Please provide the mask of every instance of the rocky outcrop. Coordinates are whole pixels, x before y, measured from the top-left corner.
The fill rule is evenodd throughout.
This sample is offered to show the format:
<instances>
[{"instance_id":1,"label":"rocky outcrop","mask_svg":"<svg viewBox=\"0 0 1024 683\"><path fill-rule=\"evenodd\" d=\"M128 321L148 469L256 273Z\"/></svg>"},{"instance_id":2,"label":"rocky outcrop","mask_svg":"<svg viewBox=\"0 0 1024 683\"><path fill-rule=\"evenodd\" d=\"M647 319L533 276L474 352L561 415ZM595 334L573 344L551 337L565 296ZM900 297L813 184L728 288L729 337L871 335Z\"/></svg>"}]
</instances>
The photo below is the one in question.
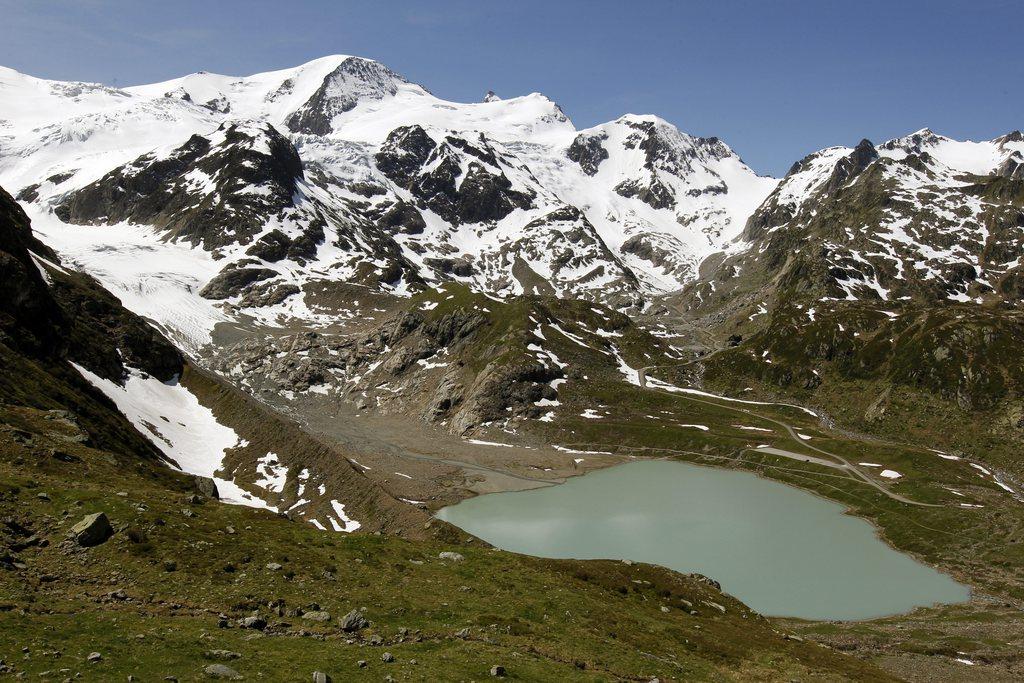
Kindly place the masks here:
<instances>
[{"instance_id":1,"label":"rocky outcrop","mask_svg":"<svg viewBox=\"0 0 1024 683\"><path fill-rule=\"evenodd\" d=\"M285 284L266 282L248 288L238 301L238 306L242 308L253 308L274 306L281 303L291 296L299 294L301 290L297 285L289 283Z\"/></svg>"},{"instance_id":2,"label":"rocky outcrop","mask_svg":"<svg viewBox=\"0 0 1024 683\"><path fill-rule=\"evenodd\" d=\"M245 253L268 262L274 262L279 261L287 256L292 243L291 241L284 233L277 229L273 229L261 237L248 248Z\"/></svg>"},{"instance_id":3,"label":"rocky outcrop","mask_svg":"<svg viewBox=\"0 0 1024 683\"><path fill-rule=\"evenodd\" d=\"M173 238L181 238L208 249L236 243L246 244L263 231L268 219L293 206L298 181L303 177L302 163L293 145L271 126L264 124L226 124L208 137L194 135L184 144L166 156L144 155L63 198L54 211L65 222L88 224L127 222L155 225Z\"/></svg>"},{"instance_id":4,"label":"rocky outcrop","mask_svg":"<svg viewBox=\"0 0 1024 683\"><path fill-rule=\"evenodd\" d=\"M401 233L411 235L423 234L426 224L421 213L414 207L403 201L398 201L387 209L380 219L379 224L384 231L391 233Z\"/></svg>"},{"instance_id":5,"label":"rocky outcrop","mask_svg":"<svg viewBox=\"0 0 1024 683\"><path fill-rule=\"evenodd\" d=\"M276 271L259 267L249 267L242 265L232 264L208 282L199 293L203 298L218 300L231 298L240 294L252 284L278 276Z\"/></svg>"},{"instance_id":6,"label":"rocky outcrop","mask_svg":"<svg viewBox=\"0 0 1024 683\"><path fill-rule=\"evenodd\" d=\"M585 174L592 176L596 174L601 163L610 157L602 143L608 138L606 133L591 135L581 133L573 140L566 153L567 157L578 164Z\"/></svg>"},{"instance_id":7,"label":"rocky outcrop","mask_svg":"<svg viewBox=\"0 0 1024 683\"><path fill-rule=\"evenodd\" d=\"M420 126L407 126L393 130L375 157L379 169L393 182L412 193L419 204L454 224L500 220L517 208L530 208L535 195L532 191L515 189L502 168L503 162L499 154L483 136L474 142L448 135L439 145Z\"/></svg>"},{"instance_id":8,"label":"rocky outcrop","mask_svg":"<svg viewBox=\"0 0 1024 683\"><path fill-rule=\"evenodd\" d=\"M62 346L64 341L59 331L68 324L49 292L41 266L37 265L41 257L56 263L57 258L52 251L36 240L32 234L28 217L12 197L0 187L0 342L28 353L49 353Z\"/></svg>"},{"instance_id":9,"label":"rocky outcrop","mask_svg":"<svg viewBox=\"0 0 1024 683\"><path fill-rule=\"evenodd\" d=\"M163 381L168 381L181 373L184 361L181 353L148 322L126 310L117 299L91 278L77 273L69 273L67 277L53 279L51 291L70 324L65 332L67 343L67 357L103 377L119 383L125 378L127 366L138 369Z\"/></svg>"},{"instance_id":10,"label":"rocky outcrop","mask_svg":"<svg viewBox=\"0 0 1024 683\"><path fill-rule=\"evenodd\" d=\"M615 192L624 197L638 199L656 209L669 209L675 205L676 200L672 190L659 179L655 174L647 181L627 180L614 187Z\"/></svg>"},{"instance_id":11,"label":"rocky outcrop","mask_svg":"<svg viewBox=\"0 0 1024 683\"><path fill-rule=\"evenodd\" d=\"M550 385L550 381L564 377L562 371L532 360L528 356L510 361L506 359L492 361L477 376L467 392L467 397L462 406L452 418L452 430L458 432L463 432L484 423L510 418L529 417L535 418L540 416L542 409L533 404L542 399L556 399L557 393Z\"/></svg>"},{"instance_id":12,"label":"rocky outcrop","mask_svg":"<svg viewBox=\"0 0 1024 683\"><path fill-rule=\"evenodd\" d=\"M383 174L397 184L404 187L408 185L426 162L437 145L421 126L414 125L396 128L388 136L375 158L377 166Z\"/></svg>"},{"instance_id":13,"label":"rocky outcrop","mask_svg":"<svg viewBox=\"0 0 1024 683\"><path fill-rule=\"evenodd\" d=\"M848 156L842 159L835 165L832 174L827 183L827 191L833 194L845 184L862 172L873 162L880 157L872 142L863 138Z\"/></svg>"}]
</instances>

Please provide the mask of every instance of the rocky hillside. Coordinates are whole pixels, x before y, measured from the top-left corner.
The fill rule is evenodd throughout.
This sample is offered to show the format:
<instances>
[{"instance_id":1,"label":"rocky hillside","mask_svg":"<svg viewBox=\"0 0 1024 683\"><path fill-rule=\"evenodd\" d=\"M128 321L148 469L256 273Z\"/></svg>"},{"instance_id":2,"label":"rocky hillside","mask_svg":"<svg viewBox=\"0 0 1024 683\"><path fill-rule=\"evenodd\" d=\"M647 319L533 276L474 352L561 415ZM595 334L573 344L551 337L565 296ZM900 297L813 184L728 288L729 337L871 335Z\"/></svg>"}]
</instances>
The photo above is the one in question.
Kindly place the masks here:
<instances>
[{"instance_id":1,"label":"rocky hillside","mask_svg":"<svg viewBox=\"0 0 1024 683\"><path fill-rule=\"evenodd\" d=\"M1020 437L1021 402L1024 397L1018 350L1022 336L1018 287L1024 218L1024 176L1020 175L1024 140L1018 131L981 143L955 141L925 130L875 146L865 139L854 148L830 148L801 159L747 222L743 236L749 247L705 262L703 275L673 299L680 309L739 346L721 351L701 365L703 380L738 391L757 383L768 394L787 394L823 407L853 427L971 448L981 439L991 440L985 456L1020 471L1006 444Z\"/></svg>"},{"instance_id":2,"label":"rocky hillside","mask_svg":"<svg viewBox=\"0 0 1024 683\"><path fill-rule=\"evenodd\" d=\"M148 323L130 312L90 277L67 270L32 234L28 218L11 196L0 190L0 263L3 267L0 351L5 362L0 377L0 401L50 413L56 430L38 438L60 458L61 441L83 443L115 453L120 460L134 469L142 467L156 479L168 478L173 470L197 477L203 491L233 502L283 512L317 527L347 532L362 528L423 535L424 513L385 494L334 451L221 381L196 368ZM27 444L38 437L23 436Z\"/></svg>"},{"instance_id":3,"label":"rocky hillside","mask_svg":"<svg viewBox=\"0 0 1024 683\"><path fill-rule=\"evenodd\" d=\"M365 410L410 418L437 425L457 435L468 435L487 428L512 433L558 420L565 413L564 400L569 393L582 401L598 379L609 376L621 382L623 368L640 367L654 358L674 358L677 352L665 341L638 326L624 314L586 302L535 296L497 301L458 283L412 297L363 331L349 334L307 331L262 338L252 336L221 348L210 361L210 369L258 397L290 407L302 404L302 413L326 413L340 399Z\"/></svg>"},{"instance_id":4,"label":"rocky hillside","mask_svg":"<svg viewBox=\"0 0 1024 683\"><path fill-rule=\"evenodd\" d=\"M741 252L708 264L704 278L690 286L686 296L686 308L697 312L742 309L749 316L777 301L795 299L809 306L844 301L875 302L882 306L910 302L939 307L953 302L1015 308L1019 302L1021 228L1024 224L1024 138L1019 131L982 143L954 141L926 130L876 146L866 139L854 148L831 148L817 152L796 163L778 187L748 219L742 238L750 245Z\"/></svg>"}]
</instances>

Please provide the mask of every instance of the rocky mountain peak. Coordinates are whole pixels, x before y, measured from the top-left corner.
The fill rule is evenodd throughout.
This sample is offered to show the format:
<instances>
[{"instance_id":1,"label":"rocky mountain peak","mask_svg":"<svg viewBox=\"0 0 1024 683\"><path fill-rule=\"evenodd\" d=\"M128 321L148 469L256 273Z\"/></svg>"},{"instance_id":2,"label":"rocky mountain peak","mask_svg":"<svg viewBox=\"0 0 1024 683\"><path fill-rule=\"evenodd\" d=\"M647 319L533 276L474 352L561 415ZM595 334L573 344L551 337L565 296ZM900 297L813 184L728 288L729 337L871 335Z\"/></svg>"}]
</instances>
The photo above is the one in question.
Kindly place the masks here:
<instances>
[{"instance_id":1,"label":"rocky mountain peak","mask_svg":"<svg viewBox=\"0 0 1024 683\"><path fill-rule=\"evenodd\" d=\"M332 120L335 116L353 110L362 100L379 100L396 94L401 85L408 83L405 79L378 62L356 57L345 57L325 78L309 100L287 118L285 124L291 132L319 135L327 135L333 132Z\"/></svg>"},{"instance_id":2,"label":"rocky mountain peak","mask_svg":"<svg viewBox=\"0 0 1024 683\"><path fill-rule=\"evenodd\" d=\"M888 141L882 144L881 148L887 150L901 150L909 154L920 154L928 148L938 143L949 139L935 133L930 128L923 128L908 135Z\"/></svg>"}]
</instances>

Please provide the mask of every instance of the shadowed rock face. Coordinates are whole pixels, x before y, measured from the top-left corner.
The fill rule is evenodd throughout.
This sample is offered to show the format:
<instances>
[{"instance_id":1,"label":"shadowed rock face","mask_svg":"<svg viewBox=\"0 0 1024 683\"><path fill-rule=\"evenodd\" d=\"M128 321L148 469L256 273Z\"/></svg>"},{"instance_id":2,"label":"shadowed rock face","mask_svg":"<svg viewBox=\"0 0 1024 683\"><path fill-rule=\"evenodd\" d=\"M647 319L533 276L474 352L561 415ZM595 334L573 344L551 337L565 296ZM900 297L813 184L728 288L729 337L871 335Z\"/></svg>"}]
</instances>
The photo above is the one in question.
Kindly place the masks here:
<instances>
[{"instance_id":1,"label":"shadowed rock face","mask_svg":"<svg viewBox=\"0 0 1024 683\"><path fill-rule=\"evenodd\" d=\"M87 224L129 222L155 225L175 238L182 238L210 249L233 243L247 243L263 230L267 220L292 206L298 182L303 176L301 161L293 145L271 126L225 125L209 138L195 135L162 160L147 154L109 173L99 180L67 196L54 210L63 221Z\"/></svg>"},{"instance_id":2,"label":"shadowed rock face","mask_svg":"<svg viewBox=\"0 0 1024 683\"><path fill-rule=\"evenodd\" d=\"M56 255L33 237L28 218L17 202L0 187L0 341L24 352L39 353L53 352L63 343L62 336L55 331L67 325L60 310L50 295L45 280L33 260L30 251L56 262Z\"/></svg>"},{"instance_id":3,"label":"shadowed rock face","mask_svg":"<svg viewBox=\"0 0 1024 683\"><path fill-rule=\"evenodd\" d=\"M502 169L503 159L482 136L475 143L448 135L439 145L420 126L407 126L393 130L375 157L379 169L393 182L412 193L420 205L431 210L452 224L474 223L500 220L517 208L531 208L534 197L533 192L516 190ZM464 163L467 169L463 175Z\"/></svg>"},{"instance_id":4,"label":"shadowed rock face","mask_svg":"<svg viewBox=\"0 0 1024 683\"><path fill-rule=\"evenodd\" d=\"M569 159L577 163L586 174L592 176L596 174L601 163L610 157L602 142L607 139L607 134L602 133L598 135L591 135L581 134L577 136L567 150L566 154Z\"/></svg>"},{"instance_id":5,"label":"shadowed rock face","mask_svg":"<svg viewBox=\"0 0 1024 683\"><path fill-rule=\"evenodd\" d=\"M23 353L45 358L66 357L83 365L102 377L120 382L125 373L124 363L128 363L162 380L167 380L182 371L182 359L177 350L146 322L124 309L117 299L86 275L49 269L45 279L43 261L35 262L40 257L53 264L58 264L58 257L32 235L29 219L9 194L0 187L0 342Z\"/></svg>"},{"instance_id":6,"label":"shadowed rock face","mask_svg":"<svg viewBox=\"0 0 1024 683\"><path fill-rule=\"evenodd\" d=\"M216 276L199 292L205 298L218 300L234 297L254 283L269 279L277 276L277 272L266 268L250 267L227 267Z\"/></svg>"},{"instance_id":7,"label":"shadowed rock face","mask_svg":"<svg viewBox=\"0 0 1024 683\"><path fill-rule=\"evenodd\" d=\"M55 405L68 409L61 419L75 427L75 441L129 455L134 459L158 460L159 454L114 407L97 393L67 361L72 361L113 382L122 382L129 364L165 382L181 372L184 365L180 353L145 321L121 307L120 303L89 276L62 268L56 255L32 236L29 219L9 194L0 188L0 403L53 412Z\"/></svg>"},{"instance_id":8,"label":"shadowed rock face","mask_svg":"<svg viewBox=\"0 0 1024 683\"><path fill-rule=\"evenodd\" d=\"M430 156L437 145L421 126L403 126L396 129L390 133L381 149L375 156L378 167L386 176L400 186L407 186Z\"/></svg>"},{"instance_id":9,"label":"shadowed rock face","mask_svg":"<svg viewBox=\"0 0 1024 683\"><path fill-rule=\"evenodd\" d=\"M880 156L872 143L864 138L854 149L852 153L837 163L828 184L828 192L835 192L852 178L856 176L863 171Z\"/></svg>"}]
</instances>

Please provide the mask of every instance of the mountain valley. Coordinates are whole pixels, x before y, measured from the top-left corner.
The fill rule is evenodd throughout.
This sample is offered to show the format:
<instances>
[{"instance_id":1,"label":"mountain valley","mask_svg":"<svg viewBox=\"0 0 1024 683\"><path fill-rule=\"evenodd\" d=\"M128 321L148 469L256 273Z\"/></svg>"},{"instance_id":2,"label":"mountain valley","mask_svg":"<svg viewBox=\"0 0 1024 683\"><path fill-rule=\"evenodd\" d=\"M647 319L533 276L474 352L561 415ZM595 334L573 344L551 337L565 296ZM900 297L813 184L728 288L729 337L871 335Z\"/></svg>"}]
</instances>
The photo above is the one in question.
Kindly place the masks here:
<instances>
[{"instance_id":1,"label":"mountain valley","mask_svg":"<svg viewBox=\"0 0 1024 683\"><path fill-rule=\"evenodd\" d=\"M926 129L893 140L820 150L795 163L782 180L756 175L722 139L688 135L657 116L631 114L582 131L544 95L450 103L371 59L331 55L291 69L238 78L202 72L162 83L124 88L43 80L0 67L0 445L0 624L0 673L103 680L213 677L219 665L249 679L288 680L326 670L334 679L461 680L501 675L526 680L1015 680L1023 675L1024 503L1021 274L1024 231L1024 138L1018 130L982 143L952 140ZM629 561L543 559L502 551L434 517L438 510L478 495L551 486L590 471L651 458L752 472L837 502L875 526L881 541L970 587L971 600L863 621L818 621L759 615L712 578ZM71 526L97 512L112 524L100 544L80 543Z\"/></svg>"}]
</instances>

